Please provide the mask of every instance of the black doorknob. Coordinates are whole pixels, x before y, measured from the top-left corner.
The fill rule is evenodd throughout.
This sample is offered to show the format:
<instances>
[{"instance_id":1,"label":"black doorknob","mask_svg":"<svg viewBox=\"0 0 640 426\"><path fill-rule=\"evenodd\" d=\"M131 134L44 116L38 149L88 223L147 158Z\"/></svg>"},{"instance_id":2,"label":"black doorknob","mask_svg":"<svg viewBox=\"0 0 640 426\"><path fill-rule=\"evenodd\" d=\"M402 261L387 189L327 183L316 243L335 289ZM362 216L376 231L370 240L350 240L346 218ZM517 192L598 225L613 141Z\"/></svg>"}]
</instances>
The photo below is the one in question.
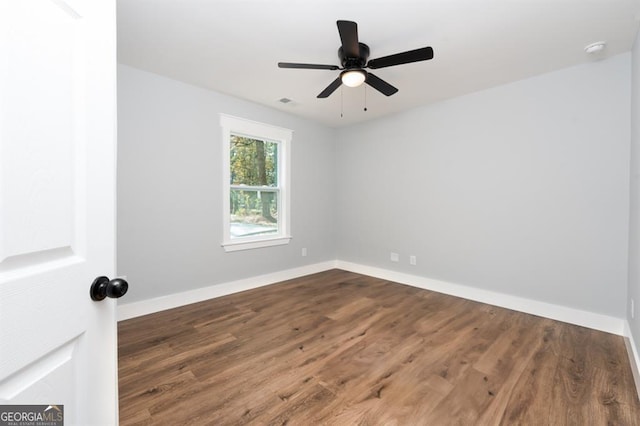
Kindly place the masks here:
<instances>
[{"instance_id":1,"label":"black doorknob","mask_svg":"<svg viewBox=\"0 0 640 426\"><path fill-rule=\"evenodd\" d=\"M111 280L105 276L100 276L95 279L90 288L90 295L92 300L97 301L101 301L107 297L112 298L119 298L126 294L128 287L128 283L124 279L118 278Z\"/></svg>"}]
</instances>

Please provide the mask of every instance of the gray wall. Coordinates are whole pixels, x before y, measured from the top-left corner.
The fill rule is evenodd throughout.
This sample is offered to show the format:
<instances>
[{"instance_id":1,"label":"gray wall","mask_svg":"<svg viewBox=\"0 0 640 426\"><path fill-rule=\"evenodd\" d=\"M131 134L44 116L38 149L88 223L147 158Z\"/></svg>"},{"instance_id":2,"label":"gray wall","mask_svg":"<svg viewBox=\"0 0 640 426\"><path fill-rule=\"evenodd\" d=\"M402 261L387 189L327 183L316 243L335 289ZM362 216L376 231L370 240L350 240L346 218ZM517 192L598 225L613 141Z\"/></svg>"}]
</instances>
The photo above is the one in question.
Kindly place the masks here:
<instances>
[{"instance_id":1,"label":"gray wall","mask_svg":"<svg viewBox=\"0 0 640 426\"><path fill-rule=\"evenodd\" d=\"M342 260L379 267L623 318L627 283L630 97L630 54L624 54L604 61L578 66L427 106L385 119L340 130L336 151L337 171L337 257ZM391 250L401 255L399 263L389 262ZM417 266L409 266L408 255L417 255Z\"/></svg>"},{"instance_id":2,"label":"gray wall","mask_svg":"<svg viewBox=\"0 0 640 426\"><path fill-rule=\"evenodd\" d=\"M633 299L635 303L635 313L632 319L630 308L631 303L628 303L627 317L636 347L636 352L640 353L640 297L640 34L638 32L632 54L632 90L631 119L631 180L630 203L630 230L629 253L629 275L628 292L629 302Z\"/></svg>"},{"instance_id":3,"label":"gray wall","mask_svg":"<svg viewBox=\"0 0 640 426\"><path fill-rule=\"evenodd\" d=\"M631 53L580 66L483 91L360 125L334 130L281 112L124 66L119 66L118 274L128 276L133 284L127 303L335 259L370 265L623 318L626 304L629 213L629 166ZM292 149L292 241L290 245L226 254L221 247L220 112L294 129ZM629 282L629 293L640 299L637 278ZM637 116L638 88L635 84L635 140L638 145ZM401 255L399 264L388 261L391 250ZM408 255L417 255L417 266L408 265ZM301 257L300 248L309 248L309 257ZM638 319L631 325L638 337Z\"/></svg>"},{"instance_id":4,"label":"gray wall","mask_svg":"<svg viewBox=\"0 0 640 426\"><path fill-rule=\"evenodd\" d=\"M118 274L127 276L132 284L127 299L128 303L329 260L336 259L333 231L335 209L333 205L335 131L302 119L251 103L121 65L118 69L118 217L117 250ZM220 112L295 130L291 148L292 156L291 231L293 238L289 245L238 252L225 253L220 244L222 240L221 197L222 184L221 165L222 144L219 117ZM308 247L308 257L301 257L301 247Z\"/></svg>"}]
</instances>

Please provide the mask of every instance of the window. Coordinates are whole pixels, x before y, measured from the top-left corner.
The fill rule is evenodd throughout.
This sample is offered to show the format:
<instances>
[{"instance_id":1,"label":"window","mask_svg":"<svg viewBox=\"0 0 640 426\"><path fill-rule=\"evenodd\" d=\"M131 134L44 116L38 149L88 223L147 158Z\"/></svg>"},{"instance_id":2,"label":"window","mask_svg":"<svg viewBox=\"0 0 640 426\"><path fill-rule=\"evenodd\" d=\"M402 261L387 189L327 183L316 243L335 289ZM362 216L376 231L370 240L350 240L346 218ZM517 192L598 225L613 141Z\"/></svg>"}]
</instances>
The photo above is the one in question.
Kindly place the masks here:
<instances>
[{"instance_id":1,"label":"window","mask_svg":"<svg viewBox=\"0 0 640 426\"><path fill-rule=\"evenodd\" d=\"M292 136L291 130L251 121L226 115L221 115L224 151L223 156L223 246L226 251L233 251L285 244L290 242L289 227L289 146Z\"/></svg>"}]
</instances>

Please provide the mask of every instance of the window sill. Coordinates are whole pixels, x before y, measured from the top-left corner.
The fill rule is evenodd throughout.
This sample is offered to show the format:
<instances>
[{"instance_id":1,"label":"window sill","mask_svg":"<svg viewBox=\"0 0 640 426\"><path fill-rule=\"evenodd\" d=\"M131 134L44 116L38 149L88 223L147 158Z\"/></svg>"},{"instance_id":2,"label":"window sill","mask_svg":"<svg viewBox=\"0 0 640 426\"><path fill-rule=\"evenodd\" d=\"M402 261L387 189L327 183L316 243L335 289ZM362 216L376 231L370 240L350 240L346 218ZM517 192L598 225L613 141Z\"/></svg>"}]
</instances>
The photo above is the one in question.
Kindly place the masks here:
<instances>
[{"instance_id":1,"label":"window sill","mask_svg":"<svg viewBox=\"0 0 640 426\"><path fill-rule=\"evenodd\" d=\"M244 250L248 250L260 248L288 244L292 238L289 236L262 240L242 241L229 241L222 244L222 246L226 252L231 252Z\"/></svg>"}]
</instances>

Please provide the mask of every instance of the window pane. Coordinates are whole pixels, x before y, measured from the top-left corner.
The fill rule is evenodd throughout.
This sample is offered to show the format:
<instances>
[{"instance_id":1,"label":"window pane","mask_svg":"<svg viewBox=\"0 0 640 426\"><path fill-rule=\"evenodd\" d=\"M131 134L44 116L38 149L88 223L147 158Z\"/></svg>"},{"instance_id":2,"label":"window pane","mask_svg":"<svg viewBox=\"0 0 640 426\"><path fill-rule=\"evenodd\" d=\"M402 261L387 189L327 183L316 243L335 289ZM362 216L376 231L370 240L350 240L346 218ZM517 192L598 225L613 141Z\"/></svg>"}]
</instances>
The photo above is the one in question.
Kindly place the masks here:
<instances>
[{"instance_id":1,"label":"window pane","mask_svg":"<svg viewBox=\"0 0 640 426\"><path fill-rule=\"evenodd\" d=\"M231 189L230 194L230 235L232 239L235 238L273 234L278 232L278 204L277 199L278 195L278 191L264 191Z\"/></svg>"},{"instance_id":2,"label":"window pane","mask_svg":"<svg viewBox=\"0 0 640 426\"><path fill-rule=\"evenodd\" d=\"M235 135L231 135L230 158L230 184L235 185L264 186L276 187L278 185L277 176L278 144L275 142L264 141Z\"/></svg>"}]
</instances>

